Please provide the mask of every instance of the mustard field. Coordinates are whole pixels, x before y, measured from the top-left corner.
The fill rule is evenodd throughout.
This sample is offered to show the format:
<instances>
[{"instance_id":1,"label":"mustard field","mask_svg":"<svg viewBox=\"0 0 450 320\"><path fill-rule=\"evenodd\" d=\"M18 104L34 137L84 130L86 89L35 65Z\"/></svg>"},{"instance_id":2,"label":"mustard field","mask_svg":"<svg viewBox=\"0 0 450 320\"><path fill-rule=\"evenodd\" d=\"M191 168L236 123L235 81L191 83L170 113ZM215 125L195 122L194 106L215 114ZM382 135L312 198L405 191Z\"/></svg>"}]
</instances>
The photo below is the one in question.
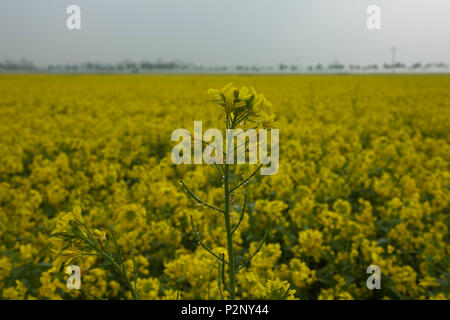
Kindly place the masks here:
<instances>
[{"instance_id":1,"label":"mustard field","mask_svg":"<svg viewBox=\"0 0 450 320\"><path fill-rule=\"evenodd\" d=\"M208 97L208 90L232 83L237 87L252 87L270 102L279 133L279 170L275 175L258 175L230 200L229 212L232 226L238 226L233 235L236 264L243 266L236 275L236 299L450 299L449 277L450 123L450 75L305 76L147 75L0 75L0 299L232 299L227 270L231 262L227 246L226 227L221 213L196 202L180 183L180 179L201 201L220 208L224 205L223 184L214 164L173 164L171 133L181 127L193 132L195 119L203 121L203 129L224 127L224 109ZM80 266L80 289L69 289L66 268L70 265ZM379 266L380 288L368 288L368 266ZM253 172L255 165L236 165L235 182ZM241 208L245 192L247 208Z\"/></svg>"}]
</instances>

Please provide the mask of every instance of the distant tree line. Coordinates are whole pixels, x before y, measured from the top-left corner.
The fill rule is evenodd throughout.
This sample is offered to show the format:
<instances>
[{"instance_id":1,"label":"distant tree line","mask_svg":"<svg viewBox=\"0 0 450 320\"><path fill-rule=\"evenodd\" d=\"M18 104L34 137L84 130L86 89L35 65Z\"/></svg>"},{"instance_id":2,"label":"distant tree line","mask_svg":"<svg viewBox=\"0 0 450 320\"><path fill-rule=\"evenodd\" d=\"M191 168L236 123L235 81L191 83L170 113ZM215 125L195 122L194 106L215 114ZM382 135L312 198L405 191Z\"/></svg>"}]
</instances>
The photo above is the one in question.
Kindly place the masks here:
<instances>
[{"instance_id":1,"label":"distant tree line","mask_svg":"<svg viewBox=\"0 0 450 320\"><path fill-rule=\"evenodd\" d=\"M301 66L297 64L291 64L281 63L275 66L247 65L223 66L207 66L181 62L177 61L166 62L161 60L154 62L145 61L139 62L127 61L110 64L106 63L88 62L79 64L49 65L45 67L38 67L31 61L22 59L18 62L6 60L0 63L0 72L39 72L62 73L151 73L164 72L225 73L229 72L246 73L336 73L379 72L415 72L438 71L446 72L450 67L450 65L442 62L436 63L424 63L418 62L408 65L402 62L378 64L370 64L366 65L352 64L345 65L336 61L327 65L320 63L308 66Z\"/></svg>"},{"instance_id":2,"label":"distant tree line","mask_svg":"<svg viewBox=\"0 0 450 320\"><path fill-rule=\"evenodd\" d=\"M0 60L0 70L10 71L35 71L38 69L37 68L32 61L28 61L28 60L23 59L18 62L7 60L6 60L2 62Z\"/></svg>"}]
</instances>

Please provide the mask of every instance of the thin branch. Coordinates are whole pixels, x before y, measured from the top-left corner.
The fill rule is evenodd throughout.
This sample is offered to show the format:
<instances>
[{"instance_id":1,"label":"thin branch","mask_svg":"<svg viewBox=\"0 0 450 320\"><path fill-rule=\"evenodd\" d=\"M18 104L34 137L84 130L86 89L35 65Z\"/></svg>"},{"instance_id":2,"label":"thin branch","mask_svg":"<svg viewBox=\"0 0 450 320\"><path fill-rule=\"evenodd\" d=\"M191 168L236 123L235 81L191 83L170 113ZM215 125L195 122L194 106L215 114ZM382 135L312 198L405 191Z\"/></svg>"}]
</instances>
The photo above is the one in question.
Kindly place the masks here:
<instances>
[{"instance_id":1,"label":"thin branch","mask_svg":"<svg viewBox=\"0 0 450 320\"><path fill-rule=\"evenodd\" d=\"M136 263L134 253L134 248L132 248L131 251L131 256L133 264L134 274L134 288L136 292L137 290L137 278Z\"/></svg>"},{"instance_id":2,"label":"thin branch","mask_svg":"<svg viewBox=\"0 0 450 320\"><path fill-rule=\"evenodd\" d=\"M222 263L222 273L221 275L222 279L222 283L225 289L230 293L231 293L231 291L227 286L225 280L225 267ZM223 253L220 255L223 260L225 260L224 256L226 256Z\"/></svg>"},{"instance_id":3,"label":"thin branch","mask_svg":"<svg viewBox=\"0 0 450 320\"><path fill-rule=\"evenodd\" d=\"M90 239L92 239L95 243L96 241L91 232L89 228L87 227L86 222L83 221L82 225L86 230Z\"/></svg>"},{"instance_id":4,"label":"thin branch","mask_svg":"<svg viewBox=\"0 0 450 320\"><path fill-rule=\"evenodd\" d=\"M268 234L268 232L266 232L263 238L259 244L256 250L241 266L236 269L235 273L237 273L245 267L254 257L257 253L261 250L262 246L267 238Z\"/></svg>"},{"instance_id":5,"label":"thin branch","mask_svg":"<svg viewBox=\"0 0 450 320\"><path fill-rule=\"evenodd\" d=\"M97 253L82 253L79 255L84 256L102 256L101 254Z\"/></svg>"},{"instance_id":6,"label":"thin branch","mask_svg":"<svg viewBox=\"0 0 450 320\"><path fill-rule=\"evenodd\" d=\"M291 284L290 284L284 295L282 300L285 300L292 286Z\"/></svg>"},{"instance_id":7,"label":"thin branch","mask_svg":"<svg viewBox=\"0 0 450 320\"><path fill-rule=\"evenodd\" d=\"M240 224L243 219L243 217L245 212L247 201L247 194L245 194L244 199L244 203L242 208L240 217L238 222L234 228L232 229L231 234L233 234L238 228Z\"/></svg>"},{"instance_id":8,"label":"thin branch","mask_svg":"<svg viewBox=\"0 0 450 320\"><path fill-rule=\"evenodd\" d=\"M238 145L232 149L232 152L237 151L240 147L244 146L244 150L247 151L247 144L250 145L250 141L248 140L244 140L246 141L242 144Z\"/></svg>"},{"instance_id":9,"label":"thin branch","mask_svg":"<svg viewBox=\"0 0 450 320\"><path fill-rule=\"evenodd\" d=\"M224 298L221 288L221 262L222 261L218 260L218 287L220 295L222 299L223 301L224 299Z\"/></svg>"},{"instance_id":10,"label":"thin branch","mask_svg":"<svg viewBox=\"0 0 450 320\"><path fill-rule=\"evenodd\" d=\"M209 146L218 151L223 153L223 155L227 155L226 154L223 150L221 150L217 147L208 142L207 142L202 139L201 140L199 139L194 139L194 145L197 141L197 143L200 142L203 144L205 144Z\"/></svg>"},{"instance_id":11,"label":"thin branch","mask_svg":"<svg viewBox=\"0 0 450 320\"><path fill-rule=\"evenodd\" d=\"M231 189L230 193L234 192L237 189L241 186L247 183L257 172L262 166L264 164L260 164L257 168L251 175L236 186L235 187Z\"/></svg>"},{"instance_id":12,"label":"thin branch","mask_svg":"<svg viewBox=\"0 0 450 320\"><path fill-rule=\"evenodd\" d=\"M118 253L119 264L120 263L122 267L122 268L124 271L124 273L126 269L125 269L123 253L120 246L119 246L114 234L114 231L112 229L110 230L113 240L114 244ZM126 276L126 273L125 274Z\"/></svg>"},{"instance_id":13,"label":"thin branch","mask_svg":"<svg viewBox=\"0 0 450 320\"><path fill-rule=\"evenodd\" d=\"M241 132L234 135L234 137L236 137L242 134L246 133L247 130L256 129L258 128L258 126L254 126L256 127L248 128L248 129L244 131L244 130Z\"/></svg>"},{"instance_id":14,"label":"thin branch","mask_svg":"<svg viewBox=\"0 0 450 320\"><path fill-rule=\"evenodd\" d=\"M109 235L107 233L105 241L105 246L107 250L107 252L111 257L115 257L114 256L112 252L111 248L109 244L108 237L109 239Z\"/></svg>"},{"instance_id":15,"label":"thin branch","mask_svg":"<svg viewBox=\"0 0 450 320\"><path fill-rule=\"evenodd\" d=\"M82 289L79 291L82 291L80 292L86 296L92 296L94 299L99 300L107 300L109 299L105 299L101 297L88 292Z\"/></svg>"},{"instance_id":16,"label":"thin branch","mask_svg":"<svg viewBox=\"0 0 450 320\"><path fill-rule=\"evenodd\" d=\"M219 165L217 163L213 162L213 163L217 170L223 182L224 178L224 172L222 167L220 166L219 168Z\"/></svg>"},{"instance_id":17,"label":"thin branch","mask_svg":"<svg viewBox=\"0 0 450 320\"><path fill-rule=\"evenodd\" d=\"M122 273L133 296L136 301L137 299L138 301L139 297L136 291L131 284L131 283L126 272L125 264L124 261L124 257L122 249L118 244L118 243L114 234L114 230L111 229L110 232L112 236L114 244L119 255L118 257L120 260L122 267Z\"/></svg>"},{"instance_id":18,"label":"thin branch","mask_svg":"<svg viewBox=\"0 0 450 320\"><path fill-rule=\"evenodd\" d=\"M221 258L211 250L205 245L202 242L200 238L200 236L197 230L194 225L193 218L191 215L191 226L192 228L198 244L207 251L215 257L220 261L226 264L228 264L228 262Z\"/></svg>"},{"instance_id":19,"label":"thin branch","mask_svg":"<svg viewBox=\"0 0 450 320\"><path fill-rule=\"evenodd\" d=\"M182 180L180 180L180 184L184 187L188 194L195 199L198 203L203 205L207 207L222 213L223 215L224 213L224 211L208 204L199 199L184 183Z\"/></svg>"},{"instance_id":20,"label":"thin branch","mask_svg":"<svg viewBox=\"0 0 450 320\"><path fill-rule=\"evenodd\" d=\"M235 118L233 120L233 127L237 125L241 122L247 117L248 117L249 113L248 111L244 111Z\"/></svg>"}]
</instances>

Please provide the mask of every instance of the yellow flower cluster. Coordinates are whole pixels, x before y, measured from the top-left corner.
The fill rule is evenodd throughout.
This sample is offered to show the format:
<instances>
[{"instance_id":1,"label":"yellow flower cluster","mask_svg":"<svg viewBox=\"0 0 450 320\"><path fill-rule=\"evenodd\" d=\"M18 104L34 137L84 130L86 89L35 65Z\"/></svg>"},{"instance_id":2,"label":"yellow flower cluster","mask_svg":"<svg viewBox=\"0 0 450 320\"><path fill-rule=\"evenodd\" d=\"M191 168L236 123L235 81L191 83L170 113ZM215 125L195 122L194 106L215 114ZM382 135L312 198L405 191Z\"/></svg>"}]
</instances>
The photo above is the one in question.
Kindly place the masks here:
<instances>
[{"instance_id":1,"label":"yellow flower cluster","mask_svg":"<svg viewBox=\"0 0 450 320\"><path fill-rule=\"evenodd\" d=\"M276 127L275 114L271 112L272 106L271 102L264 98L263 94L258 94L253 87L248 88L244 86L240 89L235 88L231 82L223 87L218 89L209 89L208 93L211 97L212 101L220 104L225 109L225 113L229 116L231 121L236 122L236 126L242 121L244 125L248 122L252 123L253 126L260 126L264 128L269 128Z\"/></svg>"},{"instance_id":2,"label":"yellow flower cluster","mask_svg":"<svg viewBox=\"0 0 450 320\"><path fill-rule=\"evenodd\" d=\"M76 245L65 249L54 235L68 230L73 222L85 223L95 229L95 240L105 241L105 231L113 228L126 258L124 262L128 277L133 279L133 262L129 254L133 249L137 275L136 289L141 299L219 299L217 260L197 244L188 219L192 216L204 244L227 259L225 232L221 214L194 204L178 183L181 177L203 201L219 206L223 203L223 192L214 165L174 165L171 161L171 132L178 128L193 128L193 120L203 120L204 127L223 128L224 114L212 106L204 92L211 87L220 88L209 93L221 103L232 121L237 114L248 117L249 126L270 127L275 123L271 104L251 88L256 87L274 102L280 134L280 165L277 175L260 177L245 187L250 200L247 213L233 236L238 264L243 263L255 251L264 232L270 230L267 242L237 277L237 297L241 299L449 299L449 260L450 141L450 76L443 76L194 76L96 76L0 75L0 279L0 299L132 298L120 277L102 268L101 261L96 255L81 255ZM81 290L69 290L66 286L67 275L58 267L69 261L82 269ZM381 272L381 289L369 290L366 285L368 265L379 265ZM231 217L234 224L239 218L243 196L237 194L233 200ZM240 85L218 87L230 82Z\"/></svg>"}]
</instances>

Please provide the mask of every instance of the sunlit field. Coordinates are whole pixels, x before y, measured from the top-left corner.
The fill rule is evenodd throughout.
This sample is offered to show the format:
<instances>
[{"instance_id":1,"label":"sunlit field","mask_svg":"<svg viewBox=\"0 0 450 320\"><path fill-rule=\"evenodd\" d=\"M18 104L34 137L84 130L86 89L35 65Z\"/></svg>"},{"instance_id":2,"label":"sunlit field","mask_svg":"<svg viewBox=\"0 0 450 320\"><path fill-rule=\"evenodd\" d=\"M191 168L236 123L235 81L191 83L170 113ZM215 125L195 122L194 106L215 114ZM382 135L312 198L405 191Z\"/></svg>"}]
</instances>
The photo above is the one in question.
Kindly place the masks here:
<instances>
[{"instance_id":1,"label":"sunlit field","mask_svg":"<svg viewBox=\"0 0 450 320\"><path fill-rule=\"evenodd\" d=\"M136 291L140 299L221 299L218 284L218 260L197 244L190 220L191 215L204 244L214 252L226 254L225 227L221 215L206 207L197 205L179 183L180 178L205 202L219 206L224 202L222 184L213 165L174 165L171 159L173 129L185 128L193 133L194 120L203 120L203 128L223 128L224 116L222 108L210 102L206 91L232 82L237 86L252 86L272 103L280 135L280 157L278 174L257 177L245 187L248 198L248 211L234 234L236 260L241 263L253 253L266 230L270 233L260 251L236 278L236 298L246 299L449 299L449 287L450 113L450 75L309 76L135 75L0 75L0 299L133 299L126 283L98 255L63 255L54 231L63 217L80 209L84 220L95 231L99 242L106 240L103 232L114 230L128 278L136 278ZM64 269L68 264L81 267L81 290L69 290L66 285L67 275ZM381 273L381 290L368 290L366 283L370 264L379 266ZM243 195L232 198L231 215L233 223L237 222ZM246 175L252 172L252 167L244 166Z\"/></svg>"}]
</instances>

